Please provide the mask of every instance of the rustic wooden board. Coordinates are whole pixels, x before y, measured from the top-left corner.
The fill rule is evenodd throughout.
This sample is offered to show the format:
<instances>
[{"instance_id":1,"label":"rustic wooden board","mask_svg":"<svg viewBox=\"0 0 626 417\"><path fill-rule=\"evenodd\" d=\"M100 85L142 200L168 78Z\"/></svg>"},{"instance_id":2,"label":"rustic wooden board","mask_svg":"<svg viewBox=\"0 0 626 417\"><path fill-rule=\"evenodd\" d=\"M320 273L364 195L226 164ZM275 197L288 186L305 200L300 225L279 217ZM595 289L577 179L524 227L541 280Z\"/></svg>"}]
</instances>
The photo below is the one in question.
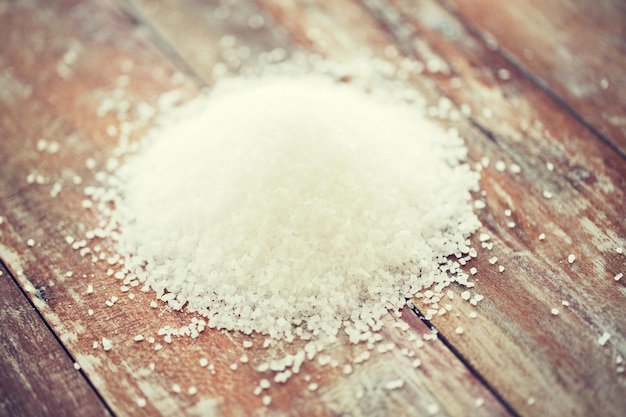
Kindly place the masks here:
<instances>
[{"instance_id":1,"label":"rustic wooden board","mask_svg":"<svg viewBox=\"0 0 626 417\"><path fill-rule=\"evenodd\" d=\"M74 368L74 363L40 318L37 312L20 290L4 267L0 265L0 331L2 335L0 343L0 415L16 417L45 416L74 416L79 415L106 416L110 414L95 392L80 372Z\"/></svg>"},{"instance_id":2,"label":"rustic wooden board","mask_svg":"<svg viewBox=\"0 0 626 417\"><path fill-rule=\"evenodd\" d=\"M626 3L619 0L579 1L574 0L530 1L444 0L470 27L478 32L488 40L492 49L500 48L509 60L555 95L574 111L578 117L618 148L622 155L626 155L626 75Z\"/></svg>"},{"instance_id":3,"label":"rustic wooden board","mask_svg":"<svg viewBox=\"0 0 626 417\"><path fill-rule=\"evenodd\" d=\"M389 353L372 352L372 358L345 376L339 368L317 362L306 362L300 375L285 385L273 385L268 392L273 399L271 408L265 409L253 391L260 375L252 368L264 360L268 352L259 347L263 340L255 337L253 349L243 350L241 335L206 330L196 339L175 338L170 345L157 332L165 323L177 328L189 323L191 315L168 313L161 304L155 309L148 307L155 295L135 290L121 294L119 282L107 275L108 260L91 262L91 254L72 249L65 240L68 236L79 238L98 221L94 212L82 206L84 187L95 184L94 175L104 167L116 144L120 132L130 128L130 140L135 140L150 123L150 109L164 106L178 96L185 101L199 92L193 78L181 75L174 64L176 49L161 53L143 24L113 3L106 0L83 2L69 0L54 2L27 1L5 5L0 14L0 37L4 45L0 60L0 155L8 155L0 166L0 257L7 263L14 276L116 415L208 415L214 412L225 415L423 415L438 409L438 415L511 415L507 410L443 343L435 338L419 349L415 340L430 336L430 329L412 313L406 312L407 331L392 327L393 316L383 338L397 347ZM335 358L348 361L366 348L340 343L330 351ZM406 384L401 390L386 391L383 384L401 376ZM198 363L205 356L215 367L215 375ZM133 341L136 334L157 338L155 343ZM320 385L317 391L308 390L305 374ZM59 145L59 150L42 146L41 138ZM120 298L111 308L104 303L114 295ZM112 349L104 351L102 337L111 341ZM423 361L417 370L410 365L415 357ZM243 352L248 352L250 363L239 363ZM413 359L401 353L403 348L415 352ZM219 38L211 37L205 45L217 45ZM95 169L87 168L87 159L94 158ZM173 384L180 384L182 393L174 393ZM191 385L199 390L195 395L187 392ZM90 283L94 288L93 295L86 291ZM233 363L238 363L237 372L229 368ZM103 252L111 243L102 241Z\"/></svg>"},{"instance_id":4,"label":"rustic wooden board","mask_svg":"<svg viewBox=\"0 0 626 417\"><path fill-rule=\"evenodd\" d=\"M491 253L485 251L476 263L478 290L488 297L478 307L479 318L470 321L447 315L432 320L453 346L520 415L622 415L626 408L624 375L618 373L618 357L624 357L626 316L623 308L624 285L612 278L624 270L624 258L615 249L624 246L624 195L626 175L623 158L503 57L466 29L455 17L433 2L366 2L378 24L351 2L299 3L259 0L260 6L269 11L299 47L312 49L341 61L366 44L377 55L395 55L391 44L404 53L422 60L427 72L413 82L435 105L442 93L459 107L465 103L472 111L471 119L456 124L467 138L474 161L486 155L492 164L482 175L487 207L480 215L496 246ZM174 46L195 35L206 41L208 34L185 31L191 20L166 18L171 13L164 7L155 13L147 0L138 2ZM202 77L210 77L210 68L203 67L192 52L183 56ZM501 172L494 168L496 160L521 166L521 173ZM188 5L177 10L183 17L203 8L201 4ZM454 305L464 318L472 307L458 300ZM494 255L506 269L502 274L487 260ZM605 347L598 346L598 339L605 331L613 336ZM579 258L571 266L566 259L571 252ZM461 336L454 333L459 323L467 330ZM551 199L544 197L544 190L555 195ZM542 232L547 235L545 242L537 239ZM550 313L553 307L560 311L556 317ZM512 211L511 218L505 215L506 208ZM552 172L547 167L548 163L555 165Z\"/></svg>"}]
</instances>

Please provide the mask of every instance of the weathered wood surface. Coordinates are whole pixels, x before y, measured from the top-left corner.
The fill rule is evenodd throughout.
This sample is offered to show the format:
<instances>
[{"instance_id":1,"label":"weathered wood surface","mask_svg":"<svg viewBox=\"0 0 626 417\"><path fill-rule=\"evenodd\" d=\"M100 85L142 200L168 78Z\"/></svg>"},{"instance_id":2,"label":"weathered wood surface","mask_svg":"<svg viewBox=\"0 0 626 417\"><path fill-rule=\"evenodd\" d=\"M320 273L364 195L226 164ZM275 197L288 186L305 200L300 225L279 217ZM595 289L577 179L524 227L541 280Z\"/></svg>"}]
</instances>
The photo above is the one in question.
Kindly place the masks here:
<instances>
[{"instance_id":1,"label":"weathered wood surface","mask_svg":"<svg viewBox=\"0 0 626 417\"><path fill-rule=\"evenodd\" d=\"M4 267L0 265L0 332L0 376L0 415L16 417L47 416L75 416L79 415L100 416L110 415L88 382L74 366L73 362L39 316L36 310L23 295Z\"/></svg>"},{"instance_id":2,"label":"weathered wood surface","mask_svg":"<svg viewBox=\"0 0 626 417\"><path fill-rule=\"evenodd\" d=\"M611 278L624 270L624 258L614 250L624 246L624 196L626 172L623 158L541 89L480 38L467 31L462 24L435 2L365 2L371 14L352 2L304 3L257 0L296 44L285 49L308 48L340 61L366 44L378 57L389 53L388 45L394 45L407 56L421 59L428 71L413 82L436 105L442 93L459 107L467 104L473 113L469 121L456 124L467 138L474 161L484 156L491 158L491 166L483 172L483 187L487 194L487 208L480 216L496 247L491 252L485 251L476 263L480 292L488 297L478 308L479 320L464 320L448 315L432 319L441 332L515 410L524 415L621 415L626 409L626 386L615 362L625 352L626 313L623 308L623 286ZM151 10L152 0L137 1L174 46L194 36L207 42L209 33L188 32L195 11L202 10L202 2L186 2L184 7L160 4L160 11ZM211 72L192 52L183 56L194 70L208 80ZM522 173L500 172L493 167L498 160L521 166ZM596 342L605 330L613 336L605 348ZM468 315L467 303L457 302L455 307ZM571 266L566 260L570 252L578 256ZM460 324L467 330L460 336L454 332ZM488 262L492 255L500 258L496 266ZM544 198L544 190L555 195L550 199ZM546 241L537 240L541 232L547 235ZM559 310L558 317L551 314L553 307ZM506 208L512 211L511 218L504 214ZM554 165L554 172L547 169L548 162ZM175 7L178 18L170 19ZM498 273L498 264L507 269Z\"/></svg>"},{"instance_id":3,"label":"weathered wood surface","mask_svg":"<svg viewBox=\"0 0 626 417\"><path fill-rule=\"evenodd\" d=\"M195 95L199 86L178 75L170 60L153 46L154 40L114 3L104 1L84 2L69 1L52 3L24 2L7 7L0 18L6 47L2 55L3 85L5 93L0 103L2 118L1 155L10 155L1 166L0 211L5 218L2 227L0 255L116 415L206 415L214 411L224 415L282 414L289 415L424 415L437 408L439 415L509 415L505 408L442 342L434 339L419 350L408 334L420 339L431 330L409 313L410 330L402 331L389 326L383 340L397 344L393 353L372 353L372 358L345 377L339 369L313 362L305 364L300 375L284 385L273 386L268 392L273 398L271 408L265 410L253 392L260 376L252 367L267 359L258 339L247 353L251 360L234 371L229 368L244 353L241 336L206 330L198 339L176 339L169 345L156 333L165 323L178 327L188 324L190 317L147 307L154 295L131 290L135 297L132 301L119 291L120 283L107 275L107 261L91 264L90 255L82 256L65 242L65 236L79 237L97 222L93 212L81 208L84 187L93 183L94 172L85 167L86 160L93 157L101 170L116 143L109 125L120 131L120 121L132 122L139 136L143 123L138 122L140 106L156 106L163 93L176 89L184 98ZM349 359L366 348L340 344L329 353L340 360ZM40 138L60 143L58 153L36 150ZM400 376L406 381L403 389L386 393L383 384ZM198 364L203 356L215 365L215 376ZM158 338L154 344L132 340L137 333ZM316 392L310 391L304 373L321 386ZM55 198L49 194L58 180L63 188ZM103 351L102 337L112 340L112 350ZM397 353L403 348L416 352L413 359ZM121 299L110 308L104 303L115 295ZM418 370L410 365L416 357L423 362ZM180 384L181 394L173 393L173 384ZM80 185L74 184L75 174L84 179ZM34 173L35 184L28 184L29 173ZM191 385L197 388L197 394L187 394ZM207 45L217 45L219 38L212 38ZM93 284L94 294L87 294L88 285ZM480 408L474 404L478 398L485 402ZM155 351L158 342L164 348Z\"/></svg>"},{"instance_id":4,"label":"weathered wood surface","mask_svg":"<svg viewBox=\"0 0 626 417\"><path fill-rule=\"evenodd\" d=\"M0 255L116 415L205 415L212 410L224 415L396 415L426 415L436 406L440 415L623 415L626 405L624 374L617 373L617 356L626 357L626 313L623 308L624 281L615 282L612 276L624 270L624 257L614 250L625 245L624 202L626 168L622 158L484 41L466 30L456 17L432 1L414 2L296 2L261 0L256 2L138 1L134 3L103 1L55 1L7 3L0 14L0 38L5 46L0 53L0 214L6 218L0 229ZM189 323L190 316L147 308L153 294L136 291L132 301L119 291L120 284L106 274L107 263L94 264L64 243L65 235L78 236L98 221L92 212L81 208L83 186L93 183L94 172L85 168L85 160L93 156L101 170L114 147L122 121L132 122L134 140L151 120L138 121L147 104L156 108L175 89L184 101L194 96L200 86L191 75L174 75L179 71L193 71L210 85L217 63L236 68L244 59L223 53L224 35L231 35L253 55L274 48L311 50L344 62L365 45L377 56L401 54L421 59L427 70L409 81L434 105L445 95L457 106L468 104L472 117L441 121L459 128L469 145L472 161L487 155L492 163L482 173L487 206L479 214L495 245L491 252L483 250L475 263L478 291L487 297L475 307L457 297L450 302L458 316L448 314L431 319L446 341L482 377L481 381L439 339L418 350L408 339L429 333L427 326L408 310L401 318L411 325L406 333L390 326L383 337L397 345L392 353L375 354L350 375L316 362L305 364L302 374L287 384L271 387L272 405L266 410L252 393L260 375L251 369L267 354L256 339L252 350L241 349L242 337L208 330L195 340L175 339L170 346L155 332L166 323L178 327ZM61 144L56 155L35 150L40 137ZM356 356L361 350L340 344L330 353L339 358ZM399 376L406 380L403 389L385 393L381 385ZM497 160L520 165L521 173L501 172L493 167ZM413 370L410 359L398 352L404 347L415 350L423 365ZM27 184L26 178L32 172L50 179L46 185ZM251 360L234 371L228 368L246 351ZM215 364L215 375L197 365L203 356ZM138 333L158 338L156 344L132 341ZM311 375L321 388L309 391L302 375ZM56 198L49 197L53 185L60 177L64 186ZM598 346L597 339L605 331L613 335L605 347ZM112 339L113 350L102 351L101 337ZM103 304L114 295L121 298L112 308ZM502 67L510 72L509 80L497 75ZM85 179L80 186L72 183L76 173ZM573 265L566 261L569 252L578 255ZM172 393L172 384L180 384L183 393ZM194 396L185 393L191 385L199 390ZM88 283L94 284L94 294L85 294ZM552 200L543 197L544 189L554 193ZM494 255L499 258L497 266L487 262ZM549 313L555 307L561 311L557 317ZM163 39L149 33L155 27ZM113 103L105 113L103 102ZM147 399L144 409L136 400Z\"/></svg>"},{"instance_id":5,"label":"weathered wood surface","mask_svg":"<svg viewBox=\"0 0 626 417\"><path fill-rule=\"evenodd\" d=\"M574 0L531 1L443 0L444 4L455 10L469 26L481 33L488 41L492 49L500 48L508 59L522 68L526 74L538 80L549 91L555 94L583 120L626 155L626 27L626 2L619 0L578 1Z\"/></svg>"}]
</instances>

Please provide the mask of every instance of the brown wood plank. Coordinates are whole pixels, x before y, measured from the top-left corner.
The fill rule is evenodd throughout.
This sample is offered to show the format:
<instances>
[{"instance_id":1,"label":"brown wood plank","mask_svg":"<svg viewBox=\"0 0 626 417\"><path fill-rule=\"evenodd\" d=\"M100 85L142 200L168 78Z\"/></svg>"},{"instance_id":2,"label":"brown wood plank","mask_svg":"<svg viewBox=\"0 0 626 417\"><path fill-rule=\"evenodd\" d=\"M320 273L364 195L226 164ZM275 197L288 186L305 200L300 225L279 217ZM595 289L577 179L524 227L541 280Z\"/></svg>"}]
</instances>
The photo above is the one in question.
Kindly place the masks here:
<instances>
[{"instance_id":1,"label":"brown wood plank","mask_svg":"<svg viewBox=\"0 0 626 417\"><path fill-rule=\"evenodd\" d=\"M618 0L585 1L565 0L542 1L443 0L447 5L486 38L493 48L499 47L513 63L538 79L540 84L555 94L576 112L581 119L588 123L619 149L622 155L626 155L626 75L626 3Z\"/></svg>"},{"instance_id":2,"label":"brown wood plank","mask_svg":"<svg viewBox=\"0 0 626 417\"><path fill-rule=\"evenodd\" d=\"M365 44L382 57L390 44L422 61L427 71L413 82L436 105L441 94L448 96L458 108L467 104L472 112L471 120L455 123L467 139L473 160L488 156L492 165L482 173L487 206L480 215L496 247L491 251L483 251L476 263L478 290L488 298L477 306L478 318L467 319L473 307L457 299L454 304L462 319L449 315L432 319L445 337L521 415L621 415L625 408L625 382L616 362L625 354L626 315L622 306L624 287L612 277L624 270L624 257L614 249L624 246L624 199L626 174L622 158L525 76L465 30L461 23L434 2L421 2L418 8L413 2L367 2L384 31L376 31L369 17L351 2L311 3L259 1L301 47L312 49L342 61ZM187 38L184 21L170 22L165 11L150 16L175 45ZM496 160L522 167L519 175L494 169ZM193 68L202 75L210 73L191 54L185 57ZM613 335L606 346L599 346L598 339L605 331ZM578 256L571 266L566 259L571 252ZM498 256L498 265L488 263L490 256ZM459 324L466 329L462 336L455 333ZM503 265L507 270L499 274L496 266ZM545 242L537 239L542 232L547 235ZM558 316L551 315L552 308L560 309ZM544 190L554 195L551 199L544 197ZM511 218L505 214L506 208L512 211ZM553 163L553 172L546 167Z\"/></svg>"},{"instance_id":3,"label":"brown wood plank","mask_svg":"<svg viewBox=\"0 0 626 417\"><path fill-rule=\"evenodd\" d=\"M82 255L64 242L67 236L79 238L98 221L92 210L82 208L83 188L95 183L94 174L104 167L124 126L131 127L130 140L138 138L151 119L142 119L148 109L164 103L164 94L176 90L184 101L196 95L199 87L192 79L178 74L170 59L158 50L144 27L114 3L103 0L84 2L70 0L54 2L26 1L7 5L0 14L0 37L4 44L0 60L0 155L9 155L0 166L0 214L5 219L0 226L0 256L111 408L117 415L209 415L214 411L222 415L424 415L438 408L440 416L510 415L494 397L441 342L435 339L418 348L412 337L422 339L431 331L412 315L407 313L408 331L392 328L393 317L383 337L397 346L391 353L372 353L372 358L347 376L338 368L316 362L306 362L300 375L284 385L273 384L268 392L273 399L270 409L264 409L253 390L261 376L253 368L266 359L268 352L259 347L263 340L255 337L253 349L243 350L241 335L206 330L197 339L175 338L170 345L157 332L165 323L177 328L189 323L191 315L167 312L162 305L155 309L148 307L155 295L135 290L121 294L119 282L107 275L107 261L92 262L89 254ZM341 343L329 353L347 363L365 348ZM205 39L204 50L211 57L227 28L223 28ZM387 392L382 386L398 376L405 380L404 389ZM58 152L36 150L41 138L60 144ZM400 353L402 347L413 351L423 364L417 370L411 366L413 359ZM215 365L215 375L198 364L203 356ZM249 352L250 362L231 370L243 352ZM304 373L320 384L318 391L310 391ZM136 334L157 339L154 343L133 341ZM103 350L103 336L112 342L112 350ZM87 158L93 158L97 167L93 171L86 167ZM120 298L111 308L104 303L114 295ZM58 181L62 189L56 197L50 196ZM174 384L180 384L181 393L173 392ZM197 394L188 394L191 385L197 388ZM92 295L87 290L89 283L95 288ZM112 243L103 241L103 252ZM259 37L250 36L251 45ZM485 402L477 408L476 399Z\"/></svg>"},{"instance_id":4,"label":"brown wood plank","mask_svg":"<svg viewBox=\"0 0 626 417\"><path fill-rule=\"evenodd\" d=\"M45 416L75 416L79 415L106 416L110 414L82 374L74 368L74 364L42 320L35 309L23 295L4 267L0 265L0 332L0 376L0 415L16 417Z\"/></svg>"}]
</instances>

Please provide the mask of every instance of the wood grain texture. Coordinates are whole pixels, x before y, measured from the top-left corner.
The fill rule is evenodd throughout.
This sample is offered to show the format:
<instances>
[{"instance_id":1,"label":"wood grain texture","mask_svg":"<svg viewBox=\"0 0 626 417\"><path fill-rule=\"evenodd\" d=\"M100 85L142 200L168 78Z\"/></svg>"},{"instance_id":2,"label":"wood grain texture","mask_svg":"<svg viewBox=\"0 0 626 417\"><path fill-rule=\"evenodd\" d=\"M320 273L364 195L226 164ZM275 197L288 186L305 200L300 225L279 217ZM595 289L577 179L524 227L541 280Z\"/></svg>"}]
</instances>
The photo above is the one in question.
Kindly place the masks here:
<instances>
[{"instance_id":1,"label":"wood grain texture","mask_svg":"<svg viewBox=\"0 0 626 417\"><path fill-rule=\"evenodd\" d=\"M595 129L620 150L622 155L626 155L626 77L626 3L620 0L580 1L573 0L535 1L510 1L502 2L486 0L465 1L461 0L446 0L442 2L454 10L473 28L487 39L493 49L500 48L511 62L523 69L525 73L538 80L540 84L557 96L583 120Z\"/></svg>"},{"instance_id":2,"label":"wood grain texture","mask_svg":"<svg viewBox=\"0 0 626 417\"><path fill-rule=\"evenodd\" d=\"M383 341L397 345L393 352L372 354L372 358L348 375L343 375L342 367L307 361L299 375L286 384L271 384L272 407L262 408L260 398L252 393L261 375L253 368L270 356L284 354L281 349L261 349L262 338L254 338L254 348L242 348L243 336L208 329L196 339L176 338L169 344L157 331L166 324L178 328L189 323L191 315L168 312L160 303L156 309L149 306L155 295L132 288L127 294L120 291L120 282L108 275L109 259L72 249L65 240L68 236L79 239L99 221L94 211L82 206L85 187L96 184L97 171L104 170L121 133L129 131L129 140L135 140L153 120L149 116L177 96L186 101L198 93L199 86L189 78L179 74L170 57L160 52L139 21L110 1L66 1L52 2L23 1L7 5L0 15L0 34L5 46L1 55L0 154L9 156L0 167L0 212L5 219L0 228L0 254L19 282L116 415L124 415L369 415L423 415L439 409L438 416L510 415L482 383L436 338L419 347L415 340L430 336L430 328L407 312L408 330L394 329L392 316ZM341 342L329 351L341 366L366 348ZM404 389L387 391L384 384L401 376L405 382ZM59 144L58 152L36 149L41 139ZM205 42L216 50L225 29ZM215 374L198 364L201 358L207 358L215 369ZM315 392L308 389L307 375L320 386ZM155 338L155 342L133 340L137 334ZM101 241L100 252L110 252L110 242ZM102 338L109 339L113 347L105 352ZM105 304L113 295L120 298L112 307ZM411 366L415 357L423 363L417 370ZM92 157L96 166L92 171L85 165ZM246 364L239 360L244 352L251 358ZM87 292L89 284L94 286L93 294ZM480 407L475 406L476 399L483 399ZM189 394L191 386L199 392ZM230 369L237 362L237 371Z\"/></svg>"},{"instance_id":3,"label":"wood grain texture","mask_svg":"<svg viewBox=\"0 0 626 417\"><path fill-rule=\"evenodd\" d=\"M345 60L365 45L379 56L395 54L391 46L424 63L425 73L412 82L436 107L445 95L460 109L465 104L471 111L471 119L446 124L455 125L467 139L473 161L488 156L492 164L482 172L487 206L480 216L496 247L491 251L483 251L476 263L478 288L487 298L477 307L478 319L460 319L449 314L432 320L446 338L521 415L621 415L626 408L624 379L615 362L625 354L624 339L626 320L623 308L624 286L612 278L624 269L624 257L614 249L624 246L624 159L487 44L466 30L458 20L435 2L366 2L370 16L353 2L313 3L260 0L256 2L273 15L273 20L281 24L297 47L314 50L333 59ZM149 15L174 44L196 34L186 34L184 21L171 22L166 11ZM522 168L520 174L495 169L496 160ZM473 308L457 299L453 304L462 317L467 317ZM191 54L185 58L201 76L208 72ZM598 346L598 338L606 331L613 336L605 347ZM571 252L578 258L571 266L566 260ZM493 255L500 259L495 266L488 261ZM459 324L466 329L460 336L455 331ZM544 242L537 239L542 232L548 236ZM498 273L497 265L503 265L506 271ZM555 196L549 199L544 196L545 190ZM560 311L556 316L550 313L554 307ZM198 10L198 5L187 9Z\"/></svg>"},{"instance_id":4,"label":"wood grain texture","mask_svg":"<svg viewBox=\"0 0 626 417\"><path fill-rule=\"evenodd\" d=\"M5 269L0 264L0 335L0 376L0 415L13 417L50 416L75 416L79 415L100 416L109 416L110 414L81 373L74 368L73 362L39 316L37 312L20 291Z\"/></svg>"},{"instance_id":5,"label":"wood grain texture","mask_svg":"<svg viewBox=\"0 0 626 417\"><path fill-rule=\"evenodd\" d=\"M492 388L520 416L621 416L626 408L625 375L617 372L617 357L626 357L625 281L614 282L613 276L625 269L624 257L614 249L624 247L626 172L623 159L484 40L467 31L464 24L434 1L300 2L265 0L253 2L161 2L142 0L133 3L99 0L83 2L65 0L53 2L22 1L5 4L0 11L0 152L0 214L6 218L0 226L0 256L117 415L427 415L436 407L441 415L510 415L484 384ZM122 131L133 141L152 123L151 112L165 110L168 102L193 98L201 87L192 75L177 73L191 69L209 84L224 71L238 72L247 59L270 49L313 51L341 61L351 60L364 47L393 61L408 55L424 63L424 72L407 80L437 109L451 99L453 111L470 108L471 117L445 117L440 123L458 128L467 140L471 161L491 158L482 180L487 207L478 213L495 248L482 251L474 264L478 291L487 297L475 307L457 297L446 302L454 305L454 313L432 318L444 341L429 341L419 349L412 338L422 339L431 332L413 313L405 311L401 320L410 326L406 332L394 327L391 315L383 337L397 347L391 352L377 354L345 376L341 368L310 361L289 384L271 384L272 407L263 408L253 390L260 376L253 368L269 355L280 355L283 348L261 349L262 338L254 338L254 348L243 349L241 335L206 330L197 339L175 338L170 345L157 332L165 323L177 328L189 323L191 316L148 307L155 295L132 289L133 301L118 289L121 284L107 274L107 260L91 263L91 253L82 256L65 242L65 236L80 237L99 220L93 211L81 207L84 186L95 184L96 171L104 169ZM340 343L329 352L342 364L365 349ZM60 143L58 154L35 150L40 138ZM383 384L401 376L406 382L401 390L385 391ZM495 161L520 165L521 173L495 170ZM448 345L484 378L480 380L449 350ZM215 365L215 375L198 364L203 357ZM604 347L598 346L598 337L605 331L613 336ZM155 343L133 341L135 334L156 338ZM423 361L417 370L402 348ZM113 349L102 351L102 336L111 340ZM63 187L55 199L49 195L58 181ZM310 392L305 374L321 386ZM86 158L95 158L96 170L85 168ZM113 295L121 299L111 307L104 305ZM244 352L251 358L245 365L238 360ZM578 255L573 265L566 260L569 253ZM149 33L154 27L167 43ZM102 241L102 251L110 251L110 242ZM196 395L186 393L191 385L199 389ZM496 266L488 263L491 256L499 257ZM95 292L87 295L87 284L93 284ZM182 393L173 393L173 384L180 385ZM511 77L498 75L504 67ZM546 200L544 190L555 196Z\"/></svg>"}]
</instances>

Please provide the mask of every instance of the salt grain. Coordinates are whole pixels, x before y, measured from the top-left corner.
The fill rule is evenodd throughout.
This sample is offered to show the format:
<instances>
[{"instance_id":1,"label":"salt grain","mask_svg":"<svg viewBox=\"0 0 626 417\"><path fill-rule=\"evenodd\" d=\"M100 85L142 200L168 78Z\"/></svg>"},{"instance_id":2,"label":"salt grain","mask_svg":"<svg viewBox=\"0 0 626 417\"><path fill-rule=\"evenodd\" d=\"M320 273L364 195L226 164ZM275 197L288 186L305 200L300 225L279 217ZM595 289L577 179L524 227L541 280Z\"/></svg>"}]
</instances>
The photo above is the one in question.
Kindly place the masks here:
<instances>
[{"instance_id":1,"label":"salt grain","mask_svg":"<svg viewBox=\"0 0 626 417\"><path fill-rule=\"evenodd\" d=\"M604 346L607 343L611 336L608 332L604 332L598 339L597 342L600 346Z\"/></svg>"},{"instance_id":2,"label":"salt grain","mask_svg":"<svg viewBox=\"0 0 626 417\"><path fill-rule=\"evenodd\" d=\"M573 264L576 259L576 258L575 254L569 254L567 259L568 263Z\"/></svg>"},{"instance_id":3,"label":"salt grain","mask_svg":"<svg viewBox=\"0 0 626 417\"><path fill-rule=\"evenodd\" d=\"M108 351L112 349L112 342L111 340L106 338L107 337L102 337L102 342L103 350Z\"/></svg>"}]
</instances>

